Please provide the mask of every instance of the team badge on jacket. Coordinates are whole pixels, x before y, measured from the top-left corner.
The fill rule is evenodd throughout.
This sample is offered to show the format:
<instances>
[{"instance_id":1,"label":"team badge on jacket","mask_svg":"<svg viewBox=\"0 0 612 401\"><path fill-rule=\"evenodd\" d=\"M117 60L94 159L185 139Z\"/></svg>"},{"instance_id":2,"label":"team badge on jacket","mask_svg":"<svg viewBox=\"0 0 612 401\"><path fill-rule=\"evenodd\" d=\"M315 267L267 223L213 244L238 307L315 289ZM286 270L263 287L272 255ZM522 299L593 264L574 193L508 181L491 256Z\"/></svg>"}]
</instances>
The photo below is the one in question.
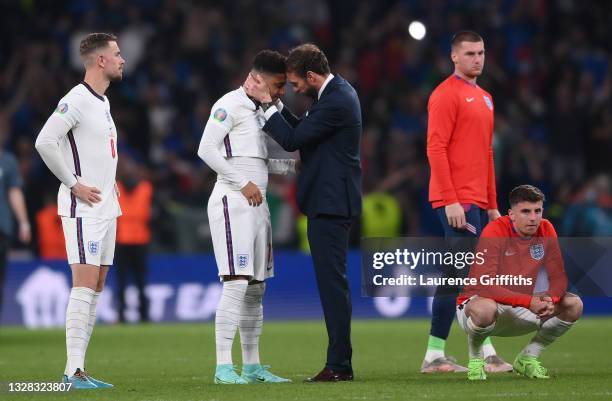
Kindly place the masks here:
<instances>
[{"instance_id":1,"label":"team badge on jacket","mask_svg":"<svg viewBox=\"0 0 612 401\"><path fill-rule=\"evenodd\" d=\"M493 110L493 104L491 100L488 96L484 95L483 94L483 98L487 106L490 110Z\"/></svg>"},{"instance_id":2,"label":"team badge on jacket","mask_svg":"<svg viewBox=\"0 0 612 401\"><path fill-rule=\"evenodd\" d=\"M535 260L541 260L544 256L545 252L543 244L534 244L530 246L530 251L531 257Z\"/></svg>"}]
</instances>

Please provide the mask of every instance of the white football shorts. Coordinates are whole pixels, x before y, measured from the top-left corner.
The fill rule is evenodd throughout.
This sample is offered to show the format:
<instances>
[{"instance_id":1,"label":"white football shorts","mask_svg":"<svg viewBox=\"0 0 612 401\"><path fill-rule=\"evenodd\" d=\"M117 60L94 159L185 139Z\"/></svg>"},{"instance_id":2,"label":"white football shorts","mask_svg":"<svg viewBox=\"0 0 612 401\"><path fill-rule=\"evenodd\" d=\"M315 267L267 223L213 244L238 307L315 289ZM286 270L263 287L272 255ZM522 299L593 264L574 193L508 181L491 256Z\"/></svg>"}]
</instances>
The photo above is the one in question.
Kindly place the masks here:
<instances>
[{"instance_id":1,"label":"white football shorts","mask_svg":"<svg viewBox=\"0 0 612 401\"><path fill-rule=\"evenodd\" d=\"M496 324L490 336L509 337L520 336L540 330L541 322L537 315L525 307L515 307L505 304L497 303L497 317ZM457 306L457 310L456 315L460 326L467 334L467 321L468 317L465 313L465 305L476 296L473 296Z\"/></svg>"},{"instance_id":2,"label":"white football shorts","mask_svg":"<svg viewBox=\"0 0 612 401\"><path fill-rule=\"evenodd\" d=\"M221 183L217 182L208 202L207 209L215 257L219 276L230 276L243 275L248 276L253 280L261 281L274 276L274 271L270 214L265 196L262 204L256 207L250 206L247 200L240 191L233 190Z\"/></svg>"},{"instance_id":3,"label":"white football shorts","mask_svg":"<svg viewBox=\"0 0 612 401\"><path fill-rule=\"evenodd\" d=\"M113 264L115 248L117 219L100 219L84 217L82 218L78 217L74 218L63 216L61 217L68 259L68 264L86 264L98 266L109 266Z\"/></svg>"}]
</instances>

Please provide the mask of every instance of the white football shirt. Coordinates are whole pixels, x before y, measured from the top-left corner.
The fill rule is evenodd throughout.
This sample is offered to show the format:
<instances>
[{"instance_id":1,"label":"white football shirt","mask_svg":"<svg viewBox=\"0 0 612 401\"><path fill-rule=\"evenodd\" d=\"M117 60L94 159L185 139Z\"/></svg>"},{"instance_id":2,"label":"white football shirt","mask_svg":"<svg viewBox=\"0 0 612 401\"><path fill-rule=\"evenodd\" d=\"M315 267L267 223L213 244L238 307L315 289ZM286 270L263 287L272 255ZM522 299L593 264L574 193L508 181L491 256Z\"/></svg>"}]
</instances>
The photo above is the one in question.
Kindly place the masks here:
<instances>
[{"instance_id":1,"label":"white football shirt","mask_svg":"<svg viewBox=\"0 0 612 401\"><path fill-rule=\"evenodd\" d=\"M266 134L262 129L266 122L263 112L246 94L243 88L241 87L226 94L217 101L213 106L211 110L211 117L208 124L216 124L223 128L228 134L218 148L226 158L235 157L254 157L263 159L267 159L268 155L266 140Z\"/></svg>"},{"instance_id":2,"label":"white football shirt","mask_svg":"<svg viewBox=\"0 0 612 401\"><path fill-rule=\"evenodd\" d=\"M100 196L102 200L91 207L82 202L74 196L66 185L61 183L58 194L58 215L69 217L89 217L101 219L109 219L118 217L121 213L115 188L117 163L118 158L117 149L117 131L111 115L109 102L106 96L99 96L87 83L83 82L70 90L60 101L56 109L49 120L59 118L65 123L68 129L67 133L61 135L43 130L36 141L48 142L52 141L58 144L64 161L68 167L81 183L98 188L101 192ZM55 139L52 135L59 135Z\"/></svg>"}]
</instances>

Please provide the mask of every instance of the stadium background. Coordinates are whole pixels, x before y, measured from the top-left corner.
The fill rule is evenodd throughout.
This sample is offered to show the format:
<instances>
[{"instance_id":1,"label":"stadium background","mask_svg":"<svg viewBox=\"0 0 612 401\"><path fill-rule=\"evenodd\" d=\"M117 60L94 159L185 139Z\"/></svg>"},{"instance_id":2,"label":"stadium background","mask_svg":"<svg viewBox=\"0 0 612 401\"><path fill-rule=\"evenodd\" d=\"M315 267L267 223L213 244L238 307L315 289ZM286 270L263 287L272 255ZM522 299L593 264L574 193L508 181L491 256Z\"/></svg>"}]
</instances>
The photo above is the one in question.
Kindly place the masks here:
<instances>
[{"instance_id":1,"label":"stadium background","mask_svg":"<svg viewBox=\"0 0 612 401\"><path fill-rule=\"evenodd\" d=\"M500 210L507 210L506 194L515 185L529 183L539 186L547 195L546 212L562 236L612 236L612 200L610 158L612 151L612 74L608 28L612 3L595 1L584 7L577 1L340 1L321 0L204 2L148 0L51 2L23 1L2 4L0 55L0 134L5 149L17 155L35 240L28 246L14 242L8 274L3 323L24 323L17 295L31 274L44 265L68 278L61 262L50 262L40 253L43 236L36 223L41 211L53 210L58 183L41 161L33 146L36 135L60 98L83 77L78 54L78 42L87 31L116 32L126 62L123 82L112 84L108 93L119 135L120 179L127 173L151 180L154 186L151 255L151 282L199 282L203 286L216 280L205 208L216 175L196 157L196 150L213 101L241 84L255 52L266 47L284 52L300 42L315 41L327 54L334 72L346 77L357 89L362 104L364 123L362 147L364 214L354 227L351 244L358 249L360 236L425 236L442 234L427 199L428 168L425 154L427 97L434 87L453 71L448 55L451 33L468 27L483 34L487 51L485 73L477 82L493 94L495 105L495 159ZM296 210L293 177L272 177L268 196L272 216L279 279L270 287L272 295L283 289L307 300L313 309L289 318L315 317L319 310L311 272L304 239L304 222ZM428 30L421 42L410 37L407 28L412 20L421 20ZM304 111L308 105L288 91L287 104ZM185 261L202 274L201 278L176 267ZM305 270L309 275L296 286L294 278ZM419 307L414 315L427 314L427 308ZM203 302L205 290L193 296ZM358 264L352 264L353 275L358 275Z\"/></svg>"}]
</instances>

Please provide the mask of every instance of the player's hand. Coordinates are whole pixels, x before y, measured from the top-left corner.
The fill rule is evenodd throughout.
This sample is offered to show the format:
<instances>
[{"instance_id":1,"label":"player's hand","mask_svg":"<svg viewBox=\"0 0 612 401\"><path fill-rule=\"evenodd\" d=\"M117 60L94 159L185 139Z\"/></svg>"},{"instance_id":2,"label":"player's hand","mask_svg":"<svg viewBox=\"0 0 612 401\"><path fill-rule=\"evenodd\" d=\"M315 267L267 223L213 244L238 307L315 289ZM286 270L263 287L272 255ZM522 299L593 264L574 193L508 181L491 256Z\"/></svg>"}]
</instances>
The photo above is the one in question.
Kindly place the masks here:
<instances>
[{"instance_id":1,"label":"player's hand","mask_svg":"<svg viewBox=\"0 0 612 401\"><path fill-rule=\"evenodd\" d=\"M249 203L249 205L255 207L260 205L263 201L263 197L258 187L253 183L249 181L241 190L241 192L245 197Z\"/></svg>"},{"instance_id":2,"label":"player's hand","mask_svg":"<svg viewBox=\"0 0 612 401\"><path fill-rule=\"evenodd\" d=\"M447 217L448 223L450 226L456 229L465 229L466 225L466 221L465 212L462 205L457 202L452 204L445 206L445 212Z\"/></svg>"},{"instance_id":3,"label":"player's hand","mask_svg":"<svg viewBox=\"0 0 612 401\"><path fill-rule=\"evenodd\" d=\"M497 219L501 217L501 215L498 209L489 209L487 211L489 222L495 221Z\"/></svg>"},{"instance_id":4,"label":"player's hand","mask_svg":"<svg viewBox=\"0 0 612 401\"><path fill-rule=\"evenodd\" d=\"M246 93L251 97L257 100L262 103L271 103L272 99L269 88L263 79L260 74L249 73L243 85Z\"/></svg>"},{"instance_id":5,"label":"player's hand","mask_svg":"<svg viewBox=\"0 0 612 401\"><path fill-rule=\"evenodd\" d=\"M29 223L27 222L21 222L23 223L19 223L19 232L18 236L20 241L25 244L29 244L31 240L31 227Z\"/></svg>"},{"instance_id":6,"label":"player's hand","mask_svg":"<svg viewBox=\"0 0 612 401\"><path fill-rule=\"evenodd\" d=\"M71 188L71 192L80 200L88 205L88 206L93 207L93 204L101 201L102 199L100 195L101 191L95 187L87 186L78 182Z\"/></svg>"},{"instance_id":7,"label":"player's hand","mask_svg":"<svg viewBox=\"0 0 612 401\"><path fill-rule=\"evenodd\" d=\"M539 295L535 294L537 295L533 295L530 303L529 310L536 314L540 318L544 318L551 315L554 311L554 305L551 298L547 295Z\"/></svg>"},{"instance_id":8,"label":"player's hand","mask_svg":"<svg viewBox=\"0 0 612 401\"><path fill-rule=\"evenodd\" d=\"M549 318L550 317L555 314L555 306L551 297L547 294L540 295L540 299L546 303L546 308L537 316L541 319Z\"/></svg>"}]
</instances>

